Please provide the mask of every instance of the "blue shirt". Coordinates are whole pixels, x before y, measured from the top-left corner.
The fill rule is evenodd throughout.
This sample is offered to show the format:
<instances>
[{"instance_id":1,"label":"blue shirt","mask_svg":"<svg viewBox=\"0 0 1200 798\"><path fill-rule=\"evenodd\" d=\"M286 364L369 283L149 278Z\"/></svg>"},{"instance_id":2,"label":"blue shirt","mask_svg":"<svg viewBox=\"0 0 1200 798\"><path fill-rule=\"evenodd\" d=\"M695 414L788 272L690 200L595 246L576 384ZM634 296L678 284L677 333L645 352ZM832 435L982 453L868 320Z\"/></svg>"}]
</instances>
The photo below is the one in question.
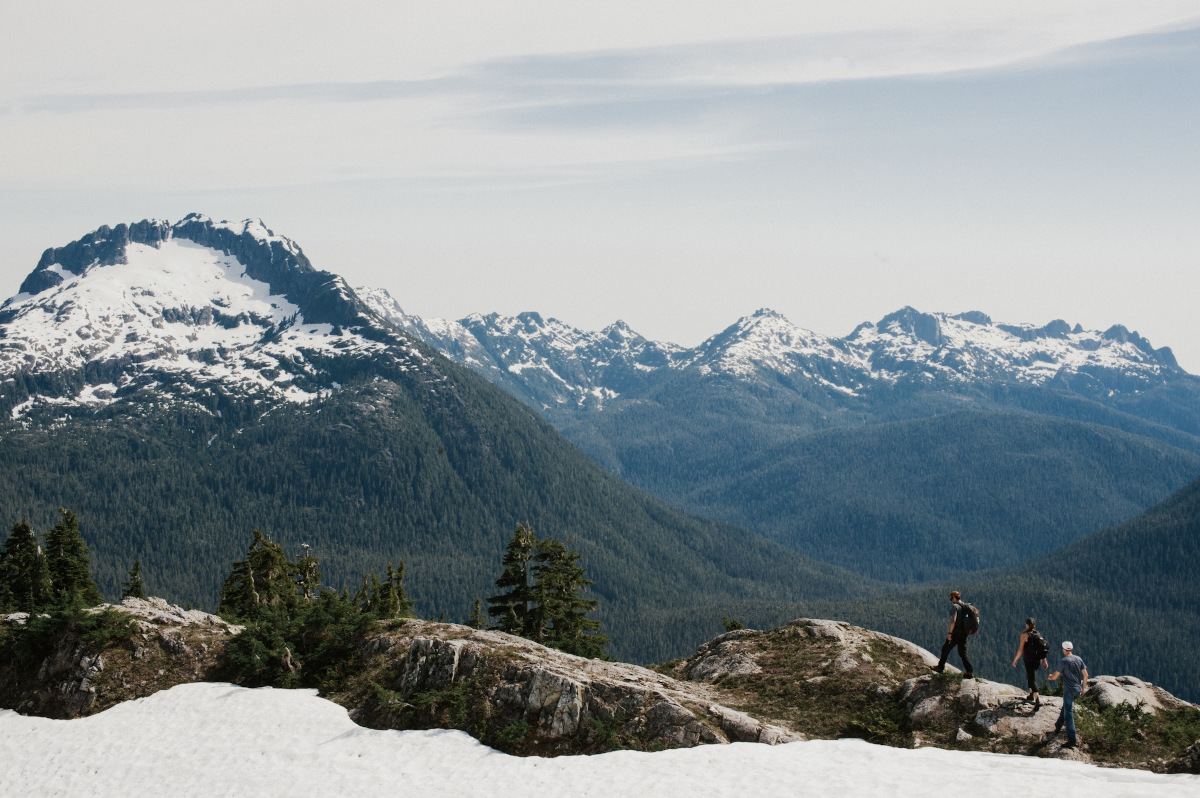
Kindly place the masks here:
<instances>
[{"instance_id":1,"label":"blue shirt","mask_svg":"<svg viewBox=\"0 0 1200 798\"><path fill-rule=\"evenodd\" d=\"M1064 694L1069 694L1077 696L1082 692L1082 686L1083 672L1087 666L1081 658L1072 654L1062 658L1059 669L1062 675Z\"/></svg>"}]
</instances>

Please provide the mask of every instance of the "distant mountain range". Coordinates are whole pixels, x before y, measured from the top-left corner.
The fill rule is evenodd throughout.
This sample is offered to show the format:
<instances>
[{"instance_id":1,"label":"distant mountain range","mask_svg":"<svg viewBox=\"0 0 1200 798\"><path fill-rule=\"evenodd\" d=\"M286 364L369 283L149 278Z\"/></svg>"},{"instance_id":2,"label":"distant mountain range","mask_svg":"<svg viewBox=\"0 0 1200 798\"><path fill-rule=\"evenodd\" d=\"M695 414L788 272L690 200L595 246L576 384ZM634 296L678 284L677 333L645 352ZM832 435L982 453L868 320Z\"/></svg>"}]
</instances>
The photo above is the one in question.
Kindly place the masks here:
<instances>
[{"instance_id":1,"label":"distant mountain range","mask_svg":"<svg viewBox=\"0 0 1200 798\"><path fill-rule=\"evenodd\" d=\"M422 614L463 620L476 597L491 596L505 544L518 522L530 522L538 533L568 540L583 553L615 654L645 661L685 652L715 631L664 626L662 607L697 607L710 614L745 599L843 597L882 587L727 524L695 519L623 483L593 463L525 405L377 317L341 278L313 267L297 244L254 221L228 224L195 214L173 224L156 220L101 228L69 245L51 249L0 312L0 517L47 529L59 505L78 512L101 587L111 597L134 559L141 559L146 588L210 608L231 562L242 557L255 527L281 541L293 558L306 543L321 560L327 585L357 587L368 568L380 571L395 557L407 561L406 583Z\"/></svg>"},{"instance_id":2,"label":"distant mountain range","mask_svg":"<svg viewBox=\"0 0 1200 798\"><path fill-rule=\"evenodd\" d=\"M470 316L459 321L424 320L406 313L386 292L361 288L356 291L379 314L536 407L571 440L616 474L689 511L747 526L790 547L882 580L919 581L1034 557L1129 517L1169 495L1200 474L1200 380L1179 368L1168 348L1156 348L1118 324L1101 333L1058 321L1042 326L995 323L983 313L926 314L907 307L842 338L821 337L766 309L748 316L693 349L651 341L619 322L599 332L583 331L537 314Z\"/></svg>"},{"instance_id":3,"label":"distant mountain range","mask_svg":"<svg viewBox=\"0 0 1200 798\"><path fill-rule=\"evenodd\" d=\"M747 383L786 383L814 398L823 393L840 405L910 388L964 388L998 384L1059 388L1121 409L1135 396L1188 376L1180 369L1169 347L1154 349L1147 340L1118 324L1101 333L1057 320L1041 327L995 323L985 313L929 314L906 307L874 323L865 322L844 338L826 337L800 327L770 309L761 309L693 348L648 340L620 321L598 332L584 331L532 312L509 316L475 314L458 321L428 320L409 314L385 291L359 286L358 295L380 315L457 360L506 385L529 402L547 409L562 406L599 407L621 397L636 398L676 373L735 377ZM1180 419L1174 425L1200 435L1200 408L1193 408L1192 424Z\"/></svg>"}]
</instances>

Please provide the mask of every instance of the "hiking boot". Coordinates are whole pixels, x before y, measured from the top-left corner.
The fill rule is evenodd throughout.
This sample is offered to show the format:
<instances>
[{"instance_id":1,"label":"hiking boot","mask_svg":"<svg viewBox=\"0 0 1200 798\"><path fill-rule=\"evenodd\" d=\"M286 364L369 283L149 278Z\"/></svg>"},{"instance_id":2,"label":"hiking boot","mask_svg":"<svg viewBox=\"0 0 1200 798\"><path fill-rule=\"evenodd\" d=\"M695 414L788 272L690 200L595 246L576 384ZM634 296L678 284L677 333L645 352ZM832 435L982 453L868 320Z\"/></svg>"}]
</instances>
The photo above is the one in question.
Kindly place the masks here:
<instances>
[{"instance_id":1,"label":"hiking boot","mask_svg":"<svg viewBox=\"0 0 1200 798\"><path fill-rule=\"evenodd\" d=\"M975 678L973 672L968 672L963 675L964 680L969 679L973 679Z\"/></svg>"},{"instance_id":2,"label":"hiking boot","mask_svg":"<svg viewBox=\"0 0 1200 798\"><path fill-rule=\"evenodd\" d=\"M1029 703L1034 701L1034 695L1032 692L1023 699L1022 698L1022 703Z\"/></svg>"},{"instance_id":3,"label":"hiking boot","mask_svg":"<svg viewBox=\"0 0 1200 798\"><path fill-rule=\"evenodd\" d=\"M1065 742L1060 748L1067 749L1076 749L1079 745L1075 742Z\"/></svg>"},{"instance_id":4,"label":"hiking boot","mask_svg":"<svg viewBox=\"0 0 1200 798\"><path fill-rule=\"evenodd\" d=\"M940 674L944 673L944 666L929 666L931 671Z\"/></svg>"}]
</instances>

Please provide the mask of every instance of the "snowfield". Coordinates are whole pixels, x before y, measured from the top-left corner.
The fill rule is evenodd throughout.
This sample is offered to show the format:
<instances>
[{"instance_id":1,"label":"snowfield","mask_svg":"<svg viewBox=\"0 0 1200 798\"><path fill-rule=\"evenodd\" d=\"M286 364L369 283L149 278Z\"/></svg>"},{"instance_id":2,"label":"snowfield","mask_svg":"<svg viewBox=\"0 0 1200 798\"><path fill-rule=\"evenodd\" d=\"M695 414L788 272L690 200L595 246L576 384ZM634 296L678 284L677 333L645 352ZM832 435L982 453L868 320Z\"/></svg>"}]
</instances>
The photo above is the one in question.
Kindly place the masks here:
<instances>
[{"instance_id":1,"label":"snowfield","mask_svg":"<svg viewBox=\"0 0 1200 798\"><path fill-rule=\"evenodd\" d=\"M801 742L775 747L748 743L651 753L619 752L587 757L519 758L500 754L458 731L374 731L354 725L344 709L307 690L246 689L226 684L186 684L81 720L59 721L0 712L0 793L11 795L127 796L136 794L181 796L450 795L465 796L735 796L931 796L947 789L970 796L1064 795L1068 792L1091 798L1200 795L1200 777L1103 768L1071 762L992 754L887 748L855 740Z\"/></svg>"}]
</instances>

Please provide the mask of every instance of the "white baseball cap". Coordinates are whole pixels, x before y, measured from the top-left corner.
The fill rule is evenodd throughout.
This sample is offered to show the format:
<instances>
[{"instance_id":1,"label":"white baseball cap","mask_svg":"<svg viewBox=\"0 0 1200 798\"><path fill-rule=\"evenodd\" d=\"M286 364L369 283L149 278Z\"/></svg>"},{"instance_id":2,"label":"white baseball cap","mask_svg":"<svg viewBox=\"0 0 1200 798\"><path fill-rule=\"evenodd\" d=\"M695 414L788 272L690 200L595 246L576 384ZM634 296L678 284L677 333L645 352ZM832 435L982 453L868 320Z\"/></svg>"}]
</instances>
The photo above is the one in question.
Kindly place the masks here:
<instances>
[{"instance_id":1,"label":"white baseball cap","mask_svg":"<svg viewBox=\"0 0 1200 798\"><path fill-rule=\"evenodd\" d=\"M1064 641L1062 644L1062 649L1068 651L1073 651L1073 643L1070 641Z\"/></svg>"}]
</instances>

